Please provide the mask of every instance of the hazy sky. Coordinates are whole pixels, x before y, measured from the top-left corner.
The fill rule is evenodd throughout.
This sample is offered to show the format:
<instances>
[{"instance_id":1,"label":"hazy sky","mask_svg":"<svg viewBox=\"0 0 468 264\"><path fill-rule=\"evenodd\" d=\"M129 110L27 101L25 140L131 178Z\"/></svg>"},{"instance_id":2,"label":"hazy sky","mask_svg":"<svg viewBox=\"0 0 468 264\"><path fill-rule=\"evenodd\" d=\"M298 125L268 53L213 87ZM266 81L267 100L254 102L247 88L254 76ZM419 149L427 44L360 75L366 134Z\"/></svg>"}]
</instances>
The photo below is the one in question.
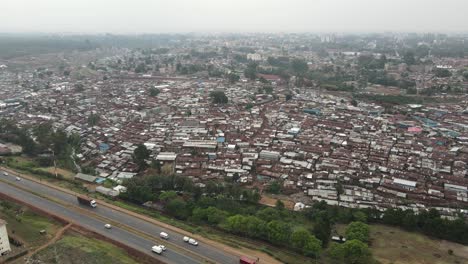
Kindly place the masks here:
<instances>
[{"instance_id":1,"label":"hazy sky","mask_svg":"<svg viewBox=\"0 0 468 264\"><path fill-rule=\"evenodd\" d=\"M27 32L130 33L189 32L322 32L330 31L343 32L355 31L359 32L404 31L433 31L468 32L468 0L0 0L0 32Z\"/></svg>"}]
</instances>

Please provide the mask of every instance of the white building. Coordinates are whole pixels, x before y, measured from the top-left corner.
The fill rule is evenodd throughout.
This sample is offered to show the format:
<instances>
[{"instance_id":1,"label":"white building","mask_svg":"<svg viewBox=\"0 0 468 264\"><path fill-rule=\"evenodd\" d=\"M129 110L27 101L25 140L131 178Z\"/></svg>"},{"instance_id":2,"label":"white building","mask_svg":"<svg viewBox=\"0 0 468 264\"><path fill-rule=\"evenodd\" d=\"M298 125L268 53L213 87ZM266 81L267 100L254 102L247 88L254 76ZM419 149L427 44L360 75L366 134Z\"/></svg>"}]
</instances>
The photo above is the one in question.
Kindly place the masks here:
<instances>
[{"instance_id":1,"label":"white building","mask_svg":"<svg viewBox=\"0 0 468 264\"><path fill-rule=\"evenodd\" d=\"M4 255L10 251L11 251L8 235L6 227L6 223L4 220L0 219L0 256L3 255Z\"/></svg>"},{"instance_id":2,"label":"white building","mask_svg":"<svg viewBox=\"0 0 468 264\"><path fill-rule=\"evenodd\" d=\"M260 61L262 60L262 56L260 54L254 53L249 53L251 54L247 54L247 59L249 60L256 61Z\"/></svg>"},{"instance_id":3,"label":"white building","mask_svg":"<svg viewBox=\"0 0 468 264\"><path fill-rule=\"evenodd\" d=\"M413 181L406 180L404 179L394 178L393 180L393 184L397 185L408 190L412 190L416 188L417 182Z\"/></svg>"},{"instance_id":4,"label":"white building","mask_svg":"<svg viewBox=\"0 0 468 264\"><path fill-rule=\"evenodd\" d=\"M278 161L280 158L281 154L279 152L271 151L262 150L259 155L259 156L261 159L265 159L269 160Z\"/></svg>"}]
</instances>

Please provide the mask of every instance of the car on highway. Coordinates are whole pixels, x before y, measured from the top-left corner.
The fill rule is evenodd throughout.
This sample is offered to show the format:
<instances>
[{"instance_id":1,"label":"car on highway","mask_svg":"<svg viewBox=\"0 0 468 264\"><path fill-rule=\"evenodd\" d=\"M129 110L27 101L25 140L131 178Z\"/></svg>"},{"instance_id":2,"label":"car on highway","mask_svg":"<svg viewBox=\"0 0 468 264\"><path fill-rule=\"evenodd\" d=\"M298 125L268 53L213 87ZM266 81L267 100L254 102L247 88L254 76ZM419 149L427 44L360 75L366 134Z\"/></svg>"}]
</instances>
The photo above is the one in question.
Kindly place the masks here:
<instances>
[{"instance_id":1,"label":"car on highway","mask_svg":"<svg viewBox=\"0 0 468 264\"><path fill-rule=\"evenodd\" d=\"M6 172L3 172L4 176L8 176L10 175Z\"/></svg>"},{"instance_id":2,"label":"car on highway","mask_svg":"<svg viewBox=\"0 0 468 264\"><path fill-rule=\"evenodd\" d=\"M159 254L159 255L162 254L163 250L160 246L156 245L152 247L152 252Z\"/></svg>"},{"instance_id":3,"label":"car on highway","mask_svg":"<svg viewBox=\"0 0 468 264\"><path fill-rule=\"evenodd\" d=\"M198 242L194 239L187 236L184 236L183 239L183 241L195 246L199 245L198 244Z\"/></svg>"},{"instance_id":4,"label":"car on highway","mask_svg":"<svg viewBox=\"0 0 468 264\"><path fill-rule=\"evenodd\" d=\"M20 177L16 177L16 181L21 181L21 178Z\"/></svg>"},{"instance_id":5,"label":"car on highway","mask_svg":"<svg viewBox=\"0 0 468 264\"><path fill-rule=\"evenodd\" d=\"M104 226L106 229L110 229L113 227L109 224L105 224Z\"/></svg>"},{"instance_id":6,"label":"car on highway","mask_svg":"<svg viewBox=\"0 0 468 264\"><path fill-rule=\"evenodd\" d=\"M168 238L169 240L169 235L165 232L161 232L160 235L160 237L167 240Z\"/></svg>"},{"instance_id":7,"label":"car on highway","mask_svg":"<svg viewBox=\"0 0 468 264\"><path fill-rule=\"evenodd\" d=\"M198 242L194 239L190 238L192 239L189 239L188 243L195 246L198 246Z\"/></svg>"}]
</instances>

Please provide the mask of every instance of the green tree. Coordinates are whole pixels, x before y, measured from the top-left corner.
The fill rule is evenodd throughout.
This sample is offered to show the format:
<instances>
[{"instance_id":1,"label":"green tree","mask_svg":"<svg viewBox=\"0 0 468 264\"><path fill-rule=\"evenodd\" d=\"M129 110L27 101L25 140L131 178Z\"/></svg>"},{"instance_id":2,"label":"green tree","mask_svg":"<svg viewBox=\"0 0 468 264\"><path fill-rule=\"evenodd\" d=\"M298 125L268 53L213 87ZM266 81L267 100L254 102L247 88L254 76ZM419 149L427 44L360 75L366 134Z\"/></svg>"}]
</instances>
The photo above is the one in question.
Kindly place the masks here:
<instances>
[{"instance_id":1,"label":"green tree","mask_svg":"<svg viewBox=\"0 0 468 264\"><path fill-rule=\"evenodd\" d=\"M146 65L144 63L140 63L140 65L139 63L135 69L135 73L146 73L147 71Z\"/></svg>"},{"instance_id":2,"label":"green tree","mask_svg":"<svg viewBox=\"0 0 468 264\"><path fill-rule=\"evenodd\" d=\"M293 59L291 63L291 69L293 73L297 76L299 76L303 77L308 70L308 66L306 62L304 60L298 59Z\"/></svg>"},{"instance_id":3,"label":"green tree","mask_svg":"<svg viewBox=\"0 0 468 264\"><path fill-rule=\"evenodd\" d=\"M137 202L141 204L154 199L153 193L150 186L146 184L146 178L135 177L133 178L128 180L124 182L124 184L127 188L127 192L123 193L120 194L121 198L128 199L132 201Z\"/></svg>"},{"instance_id":4,"label":"green tree","mask_svg":"<svg viewBox=\"0 0 468 264\"><path fill-rule=\"evenodd\" d=\"M197 222L203 222L207 223L211 225L216 225L222 222L226 219L228 213L224 211L212 206L208 207L209 208L203 209L198 207L194 209L192 215L192 219Z\"/></svg>"},{"instance_id":5,"label":"green tree","mask_svg":"<svg viewBox=\"0 0 468 264\"><path fill-rule=\"evenodd\" d=\"M269 222L275 220L280 220L281 218L280 214L277 209L276 211L275 209L270 207L267 207L261 210L256 213L256 216L265 221Z\"/></svg>"},{"instance_id":6,"label":"green tree","mask_svg":"<svg viewBox=\"0 0 468 264\"><path fill-rule=\"evenodd\" d=\"M274 180L267 186L266 191L273 194L279 194L281 191L282 187L280 182L276 180Z\"/></svg>"},{"instance_id":7,"label":"green tree","mask_svg":"<svg viewBox=\"0 0 468 264\"><path fill-rule=\"evenodd\" d=\"M134 149L133 158L134 162L142 169L142 168L146 167L146 159L148 159L150 155L150 151L148 150L144 144L139 144L135 150Z\"/></svg>"},{"instance_id":8,"label":"green tree","mask_svg":"<svg viewBox=\"0 0 468 264\"><path fill-rule=\"evenodd\" d=\"M464 79L467 80L468 80L468 71L464 71L463 74Z\"/></svg>"},{"instance_id":9,"label":"green tree","mask_svg":"<svg viewBox=\"0 0 468 264\"><path fill-rule=\"evenodd\" d=\"M264 89L265 93L270 94L272 94L273 90L273 87L270 85L266 85L268 86L264 86Z\"/></svg>"},{"instance_id":10,"label":"green tree","mask_svg":"<svg viewBox=\"0 0 468 264\"><path fill-rule=\"evenodd\" d=\"M254 216L247 216L245 220L245 227L249 236L259 238L265 238L267 234L267 232L266 228L267 222L262 219L259 218Z\"/></svg>"},{"instance_id":11,"label":"green tree","mask_svg":"<svg viewBox=\"0 0 468 264\"><path fill-rule=\"evenodd\" d=\"M183 200L179 198L177 198L170 200L167 204L165 210L170 214L179 219L183 220L187 218L189 214L188 208L187 207L187 203Z\"/></svg>"},{"instance_id":12,"label":"green tree","mask_svg":"<svg viewBox=\"0 0 468 264\"><path fill-rule=\"evenodd\" d=\"M311 235L309 231L302 227L298 227L300 228L297 228L292 232L290 240L292 247L300 249L304 248L305 246L308 242Z\"/></svg>"},{"instance_id":13,"label":"green tree","mask_svg":"<svg viewBox=\"0 0 468 264\"><path fill-rule=\"evenodd\" d=\"M318 240L315 236L311 235L306 243L303 248L303 252L306 256L311 257L315 257L316 259L319 255L321 250L322 245L320 240Z\"/></svg>"},{"instance_id":14,"label":"green tree","mask_svg":"<svg viewBox=\"0 0 468 264\"><path fill-rule=\"evenodd\" d=\"M353 216L354 220L359 222L366 223L367 221L367 216L364 212L360 211L357 211L353 213Z\"/></svg>"},{"instance_id":15,"label":"green tree","mask_svg":"<svg viewBox=\"0 0 468 264\"><path fill-rule=\"evenodd\" d=\"M167 202L176 198L177 197L177 193L174 191L166 191L162 192L159 196L159 200L165 202Z\"/></svg>"},{"instance_id":16,"label":"green tree","mask_svg":"<svg viewBox=\"0 0 468 264\"><path fill-rule=\"evenodd\" d=\"M63 158L65 153L70 154L68 153L67 152L67 147L69 147L68 141L68 137L65 131L58 129L57 131L53 132L51 136L52 142L52 150L54 150L55 155L60 156ZM65 158L69 158L68 155L65 155Z\"/></svg>"},{"instance_id":17,"label":"green tree","mask_svg":"<svg viewBox=\"0 0 468 264\"><path fill-rule=\"evenodd\" d=\"M335 244L331 247L330 252L331 257L336 260L340 263L353 264L366 264L373 263L371 252L366 244L358 240L349 240L342 244Z\"/></svg>"},{"instance_id":18,"label":"green tree","mask_svg":"<svg viewBox=\"0 0 468 264\"><path fill-rule=\"evenodd\" d=\"M403 61L408 65L412 65L416 64L416 60L414 54L415 53L411 51L407 51L407 53L406 51L403 57Z\"/></svg>"},{"instance_id":19,"label":"green tree","mask_svg":"<svg viewBox=\"0 0 468 264\"><path fill-rule=\"evenodd\" d=\"M213 103L218 104L224 104L228 103L228 99L224 92L222 91L212 91L210 94L210 96L212 100Z\"/></svg>"},{"instance_id":20,"label":"green tree","mask_svg":"<svg viewBox=\"0 0 468 264\"><path fill-rule=\"evenodd\" d=\"M74 86L74 88L76 92L80 92L84 91L84 85L81 83L76 83Z\"/></svg>"},{"instance_id":21,"label":"green tree","mask_svg":"<svg viewBox=\"0 0 468 264\"><path fill-rule=\"evenodd\" d=\"M358 240L363 242L366 243L369 241L369 227L367 224L357 221L358 222L353 222L349 224L346 230L346 239L349 240Z\"/></svg>"},{"instance_id":22,"label":"green tree","mask_svg":"<svg viewBox=\"0 0 468 264\"><path fill-rule=\"evenodd\" d=\"M240 80L240 76L234 73L230 73L229 72L228 77L229 82L233 84L234 83L238 82Z\"/></svg>"},{"instance_id":23,"label":"green tree","mask_svg":"<svg viewBox=\"0 0 468 264\"><path fill-rule=\"evenodd\" d=\"M313 233L317 239L318 238L321 242L322 240L322 246L325 247L327 246L331 235L331 225L330 221L329 216L321 213L318 215L323 215L323 217L317 217L316 221L314 222Z\"/></svg>"},{"instance_id":24,"label":"green tree","mask_svg":"<svg viewBox=\"0 0 468 264\"><path fill-rule=\"evenodd\" d=\"M277 200L275 204L275 206L278 210L282 210L285 209L285 205L284 204L281 200Z\"/></svg>"},{"instance_id":25,"label":"green tree","mask_svg":"<svg viewBox=\"0 0 468 264\"><path fill-rule=\"evenodd\" d=\"M252 61L248 63L247 67L244 72L244 75L245 77L250 79L251 80L255 80L257 77L257 73L258 63Z\"/></svg>"},{"instance_id":26,"label":"green tree","mask_svg":"<svg viewBox=\"0 0 468 264\"><path fill-rule=\"evenodd\" d=\"M162 166L160 161L158 160L154 160L154 158L151 162L150 168L151 166L151 168L156 170L158 174L159 173L161 172L161 168Z\"/></svg>"},{"instance_id":27,"label":"green tree","mask_svg":"<svg viewBox=\"0 0 468 264\"><path fill-rule=\"evenodd\" d=\"M149 89L150 96L155 97L158 95L159 95L160 91L158 88L152 87Z\"/></svg>"},{"instance_id":28,"label":"green tree","mask_svg":"<svg viewBox=\"0 0 468 264\"><path fill-rule=\"evenodd\" d=\"M436 68L434 71L435 76L440 78L444 78L449 77L453 74L447 69Z\"/></svg>"},{"instance_id":29,"label":"green tree","mask_svg":"<svg viewBox=\"0 0 468 264\"><path fill-rule=\"evenodd\" d=\"M98 124L100 120L100 115L95 113L93 113L89 115L87 121L89 126L94 126Z\"/></svg>"},{"instance_id":30,"label":"green tree","mask_svg":"<svg viewBox=\"0 0 468 264\"><path fill-rule=\"evenodd\" d=\"M288 242L290 233L291 233L291 229L289 225L284 222L276 220L272 220L274 221L270 221L267 225L267 232L269 241L275 244L284 244Z\"/></svg>"},{"instance_id":31,"label":"green tree","mask_svg":"<svg viewBox=\"0 0 468 264\"><path fill-rule=\"evenodd\" d=\"M242 233L242 231L244 227L244 216L239 214L236 215L232 216L231 216L226 219L226 221L225 225L226 229L232 232L237 233Z\"/></svg>"}]
</instances>

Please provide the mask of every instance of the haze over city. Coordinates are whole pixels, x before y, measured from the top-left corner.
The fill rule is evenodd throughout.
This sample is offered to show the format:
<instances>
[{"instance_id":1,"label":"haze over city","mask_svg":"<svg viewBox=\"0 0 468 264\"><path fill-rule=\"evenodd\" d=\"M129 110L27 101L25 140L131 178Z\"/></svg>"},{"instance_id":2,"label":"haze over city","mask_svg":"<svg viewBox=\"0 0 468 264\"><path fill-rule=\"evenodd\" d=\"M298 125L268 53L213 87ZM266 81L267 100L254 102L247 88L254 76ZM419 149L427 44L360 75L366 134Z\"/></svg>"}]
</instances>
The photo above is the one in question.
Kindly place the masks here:
<instances>
[{"instance_id":1,"label":"haze over city","mask_svg":"<svg viewBox=\"0 0 468 264\"><path fill-rule=\"evenodd\" d=\"M466 32L468 1L462 0L448 0L444 1L432 0L315 0L176 0L169 1L153 0L45 0L41 1L23 0L2 1L0 21L0 32L16 32L29 33L33 32L56 33L176 33L199 32L209 33L218 32L379 32L385 31L422 32Z\"/></svg>"},{"instance_id":2,"label":"haze over city","mask_svg":"<svg viewBox=\"0 0 468 264\"><path fill-rule=\"evenodd\" d=\"M0 0L0 211L0 263L11 264L192 264L209 263L232 264L405 264L424 263L455 264L468 263L468 14L468 0L39 0Z\"/></svg>"}]
</instances>

